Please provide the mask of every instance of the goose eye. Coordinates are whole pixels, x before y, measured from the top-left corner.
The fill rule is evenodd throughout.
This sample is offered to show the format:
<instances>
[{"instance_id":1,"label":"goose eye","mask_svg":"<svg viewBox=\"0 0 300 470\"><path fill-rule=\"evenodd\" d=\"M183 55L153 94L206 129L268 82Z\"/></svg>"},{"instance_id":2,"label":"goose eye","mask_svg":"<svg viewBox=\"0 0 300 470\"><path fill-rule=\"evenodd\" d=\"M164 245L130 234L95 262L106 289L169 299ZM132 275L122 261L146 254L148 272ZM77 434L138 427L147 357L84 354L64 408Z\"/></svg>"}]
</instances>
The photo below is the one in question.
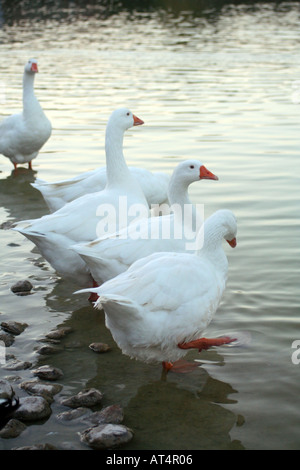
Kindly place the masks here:
<instances>
[{"instance_id":1,"label":"goose eye","mask_svg":"<svg viewBox=\"0 0 300 470\"><path fill-rule=\"evenodd\" d=\"M129 114L131 113L127 112L127 116L131 115Z\"/></svg>"},{"instance_id":2,"label":"goose eye","mask_svg":"<svg viewBox=\"0 0 300 470\"><path fill-rule=\"evenodd\" d=\"M194 165L190 165L190 168L193 169L194 169Z\"/></svg>"}]
</instances>

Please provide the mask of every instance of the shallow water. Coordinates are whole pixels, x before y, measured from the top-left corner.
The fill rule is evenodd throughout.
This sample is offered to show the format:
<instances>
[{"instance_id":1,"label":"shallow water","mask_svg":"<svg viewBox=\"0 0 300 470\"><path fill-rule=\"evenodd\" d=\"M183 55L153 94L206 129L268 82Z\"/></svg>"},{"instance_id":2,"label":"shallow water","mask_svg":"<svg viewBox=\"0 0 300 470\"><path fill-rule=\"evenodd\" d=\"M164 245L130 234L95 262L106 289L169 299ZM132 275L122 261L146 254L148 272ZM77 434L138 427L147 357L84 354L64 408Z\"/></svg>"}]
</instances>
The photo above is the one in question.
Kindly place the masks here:
<instances>
[{"instance_id":1,"label":"shallow water","mask_svg":"<svg viewBox=\"0 0 300 470\"><path fill-rule=\"evenodd\" d=\"M300 235L299 118L300 102L299 3L288 3L275 8L269 3L258 7L235 6L197 16L192 12L155 11L129 14L124 11L106 18L99 16L68 16L66 20L39 17L23 18L18 22L4 23L0 31L1 53L0 73L2 118L20 109L22 71L27 58L36 57L40 62L35 84L36 93L53 126L53 133L35 161L33 172L25 169L16 175L5 156L0 161L0 223L39 217L48 211L41 195L29 185L37 177L53 181L104 165L104 135L107 118L115 108L126 105L146 123L142 126L127 131L124 142L128 164L171 173L177 162L189 158L198 158L219 177L219 182L204 181L189 188L194 203L205 203L205 216L220 208L232 208L238 219L238 246L233 250L225 246L229 261L229 278L226 293L214 320L207 330L207 336L233 332L246 332L252 341L244 347L225 347L200 353L190 352L187 358L199 361L199 368L191 374L169 374L162 379L160 365L145 365L122 355L105 326L102 312L94 311L84 296L73 296L77 287L60 278L27 239L12 230L1 229L0 321L25 321L29 326L6 352L32 362L33 366L49 363L64 370L63 389L52 405L52 415L44 424L34 423L17 439L0 440L0 449L9 449L33 443L49 442L62 448L81 447L76 428L59 424L55 415L64 409L58 402L62 396L76 393L86 387L95 386L105 393L103 405L118 403L125 407L124 423L134 430L136 436L124 449L296 449L300 447L299 365L292 362L292 341L300 339L299 310ZM72 326L74 332L61 342L61 352L49 357L36 353L46 334L58 325ZM30 279L34 287L31 295L19 298L10 291L12 284L21 279ZM98 355L89 349L89 344L96 341L106 342L113 348L108 354ZM33 377L30 369L13 372L1 368L0 378L15 375L25 380Z\"/></svg>"}]
</instances>

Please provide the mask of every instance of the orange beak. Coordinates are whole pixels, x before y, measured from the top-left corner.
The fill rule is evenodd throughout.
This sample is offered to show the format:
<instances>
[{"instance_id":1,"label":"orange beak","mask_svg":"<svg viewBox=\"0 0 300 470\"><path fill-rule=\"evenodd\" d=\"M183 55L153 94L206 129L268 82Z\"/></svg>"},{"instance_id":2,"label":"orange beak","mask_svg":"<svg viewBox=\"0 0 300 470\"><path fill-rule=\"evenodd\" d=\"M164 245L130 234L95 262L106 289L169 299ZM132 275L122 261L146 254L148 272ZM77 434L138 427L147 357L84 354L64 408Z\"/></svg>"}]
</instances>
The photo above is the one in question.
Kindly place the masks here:
<instances>
[{"instance_id":1,"label":"orange beak","mask_svg":"<svg viewBox=\"0 0 300 470\"><path fill-rule=\"evenodd\" d=\"M134 126L136 126L144 124L144 121L143 121L137 117L138 116L133 115L134 122Z\"/></svg>"},{"instance_id":2,"label":"orange beak","mask_svg":"<svg viewBox=\"0 0 300 470\"><path fill-rule=\"evenodd\" d=\"M205 179L218 180L219 178L211 172L208 170L206 168L203 164L200 168L200 179Z\"/></svg>"},{"instance_id":3,"label":"orange beak","mask_svg":"<svg viewBox=\"0 0 300 470\"><path fill-rule=\"evenodd\" d=\"M31 71L34 72L38 72L38 67L36 63L32 63L31 67Z\"/></svg>"},{"instance_id":4,"label":"orange beak","mask_svg":"<svg viewBox=\"0 0 300 470\"><path fill-rule=\"evenodd\" d=\"M236 238L231 239L233 240L226 240L232 248L235 248L237 244Z\"/></svg>"}]
</instances>

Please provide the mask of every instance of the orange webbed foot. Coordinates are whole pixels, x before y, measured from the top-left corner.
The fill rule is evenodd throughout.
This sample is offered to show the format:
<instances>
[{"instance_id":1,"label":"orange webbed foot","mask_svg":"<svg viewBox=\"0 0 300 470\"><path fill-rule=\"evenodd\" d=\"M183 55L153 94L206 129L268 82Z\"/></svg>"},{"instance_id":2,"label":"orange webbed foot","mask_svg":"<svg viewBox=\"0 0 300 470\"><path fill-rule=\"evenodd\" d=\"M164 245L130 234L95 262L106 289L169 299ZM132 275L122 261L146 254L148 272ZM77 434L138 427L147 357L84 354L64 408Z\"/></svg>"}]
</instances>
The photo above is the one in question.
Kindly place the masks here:
<instances>
[{"instance_id":1,"label":"orange webbed foot","mask_svg":"<svg viewBox=\"0 0 300 470\"><path fill-rule=\"evenodd\" d=\"M165 372L169 372L169 371L177 373L187 373L192 371L199 366L198 364L182 360L178 360L173 363L171 362L164 361L162 364L163 368Z\"/></svg>"},{"instance_id":2,"label":"orange webbed foot","mask_svg":"<svg viewBox=\"0 0 300 470\"><path fill-rule=\"evenodd\" d=\"M199 352L205 349L205 350L210 348L211 347L216 346L220 346L225 344L229 344L237 339L226 336L223 337L215 338L201 338L190 342L184 343L180 343L179 342L178 347L182 349L191 349L195 348L199 350Z\"/></svg>"}]
</instances>

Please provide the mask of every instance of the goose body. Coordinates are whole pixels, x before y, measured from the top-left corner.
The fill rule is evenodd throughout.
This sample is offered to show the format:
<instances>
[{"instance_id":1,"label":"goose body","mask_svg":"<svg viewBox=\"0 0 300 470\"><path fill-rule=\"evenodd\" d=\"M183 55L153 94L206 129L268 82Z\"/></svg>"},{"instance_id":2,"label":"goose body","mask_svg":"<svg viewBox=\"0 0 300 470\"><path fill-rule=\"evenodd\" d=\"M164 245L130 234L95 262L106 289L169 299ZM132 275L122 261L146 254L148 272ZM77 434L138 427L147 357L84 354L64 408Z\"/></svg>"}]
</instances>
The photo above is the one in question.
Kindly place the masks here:
<instances>
[{"instance_id":1,"label":"goose body","mask_svg":"<svg viewBox=\"0 0 300 470\"><path fill-rule=\"evenodd\" d=\"M59 181L53 183L44 181L40 179L36 179L35 183L30 184L39 191L40 191L50 211L54 212L62 207L67 203L72 201L86 194L100 191L105 188L107 182L106 167L101 167L95 170L85 172L73 178ZM159 205L167 202L167 189L169 181L169 175L163 172L151 172L143 168L133 167L129 168L133 175L139 182L148 203L150 209L152 205Z\"/></svg>"},{"instance_id":2,"label":"goose body","mask_svg":"<svg viewBox=\"0 0 300 470\"><path fill-rule=\"evenodd\" d=\"M222 246L222 240L226 239L231 245L235 247L237 227L234 214L228 210L219 210L208 218L203 225L204 233L204 243L202 248L193 254L183 253L156 253L137 261L125 272L96 288L87 290L96 293L99 297L94 307L104 309L106 325L111 332L114 339L124 354L145 362L161 361L165 364L172 364L182 358L189 348L201 346L204 340L201 335L212 320L222 298L226 285L228 270L228 261ZM78 292L87 292L86 288ZM210 344L223 344L216 342Z\"/></svg>"},{"instance_id":3,"label":"goose body","mask_svg":"<svg viewBox=\"0 0 300 470\"><path fill-rule=\"evenodd\" d=\"M95 281L100 284L127 270L135 261L156 252L183 252L193 247L198 230L202 223L202 215L190 201L188 193L188 188L191 183L205 179L218 179L215 175L208 171L199 160L187 160L177 165L170 180L168 191L168 196L173 212L167 215L145 219L112 235L99 238L91 242L78 244L72 247L82 258L86 263Z\"/></svg>"},{"instance_id":4,"label":"goose body","mask_svg":"<svg viewBox=\"0 0 300 470\"><path fill-rule=\"evenodd\" d=\"M8 117L1 122L0 127L0 153L10 159L16 169L18 164L28 163L29 168L31 168L31 161L36 158L40 150L49 138L52 130L51 124L34 93L34 82L35 74L39 71L36 59L31 59L25 65L23 77L23 108L22 112Z\"/></svg>"},{"instance_id":5,"label":"goose body","mask_svg":"<svg viewBox=\"0 0 300 470\"><path fill-rule=\"evenodd\" d=\"M36 244L42 254L53 267L65 277L71 279L80 285L90 285L91 277L85 264L77 253L68 248L76 242L91 241L97 237L106 234L109 229L113 232L120 229L137 217L135 211L130 215L131 208L135 208L137 213L144 217L149 216L149 210L147 202L139 184L131 174L126 164L123 154L123 137L125 130L135 125L144 124L141 120L135 116L126 108L122 108L113 112L108 122L106 132L107 183L105 189L96 193L87 194L67 204L55 212L34 220L26 220L18 224L15 229L21 233ZM85 283L89 280L89 284Z\"/></svg>"}]
</instances>

